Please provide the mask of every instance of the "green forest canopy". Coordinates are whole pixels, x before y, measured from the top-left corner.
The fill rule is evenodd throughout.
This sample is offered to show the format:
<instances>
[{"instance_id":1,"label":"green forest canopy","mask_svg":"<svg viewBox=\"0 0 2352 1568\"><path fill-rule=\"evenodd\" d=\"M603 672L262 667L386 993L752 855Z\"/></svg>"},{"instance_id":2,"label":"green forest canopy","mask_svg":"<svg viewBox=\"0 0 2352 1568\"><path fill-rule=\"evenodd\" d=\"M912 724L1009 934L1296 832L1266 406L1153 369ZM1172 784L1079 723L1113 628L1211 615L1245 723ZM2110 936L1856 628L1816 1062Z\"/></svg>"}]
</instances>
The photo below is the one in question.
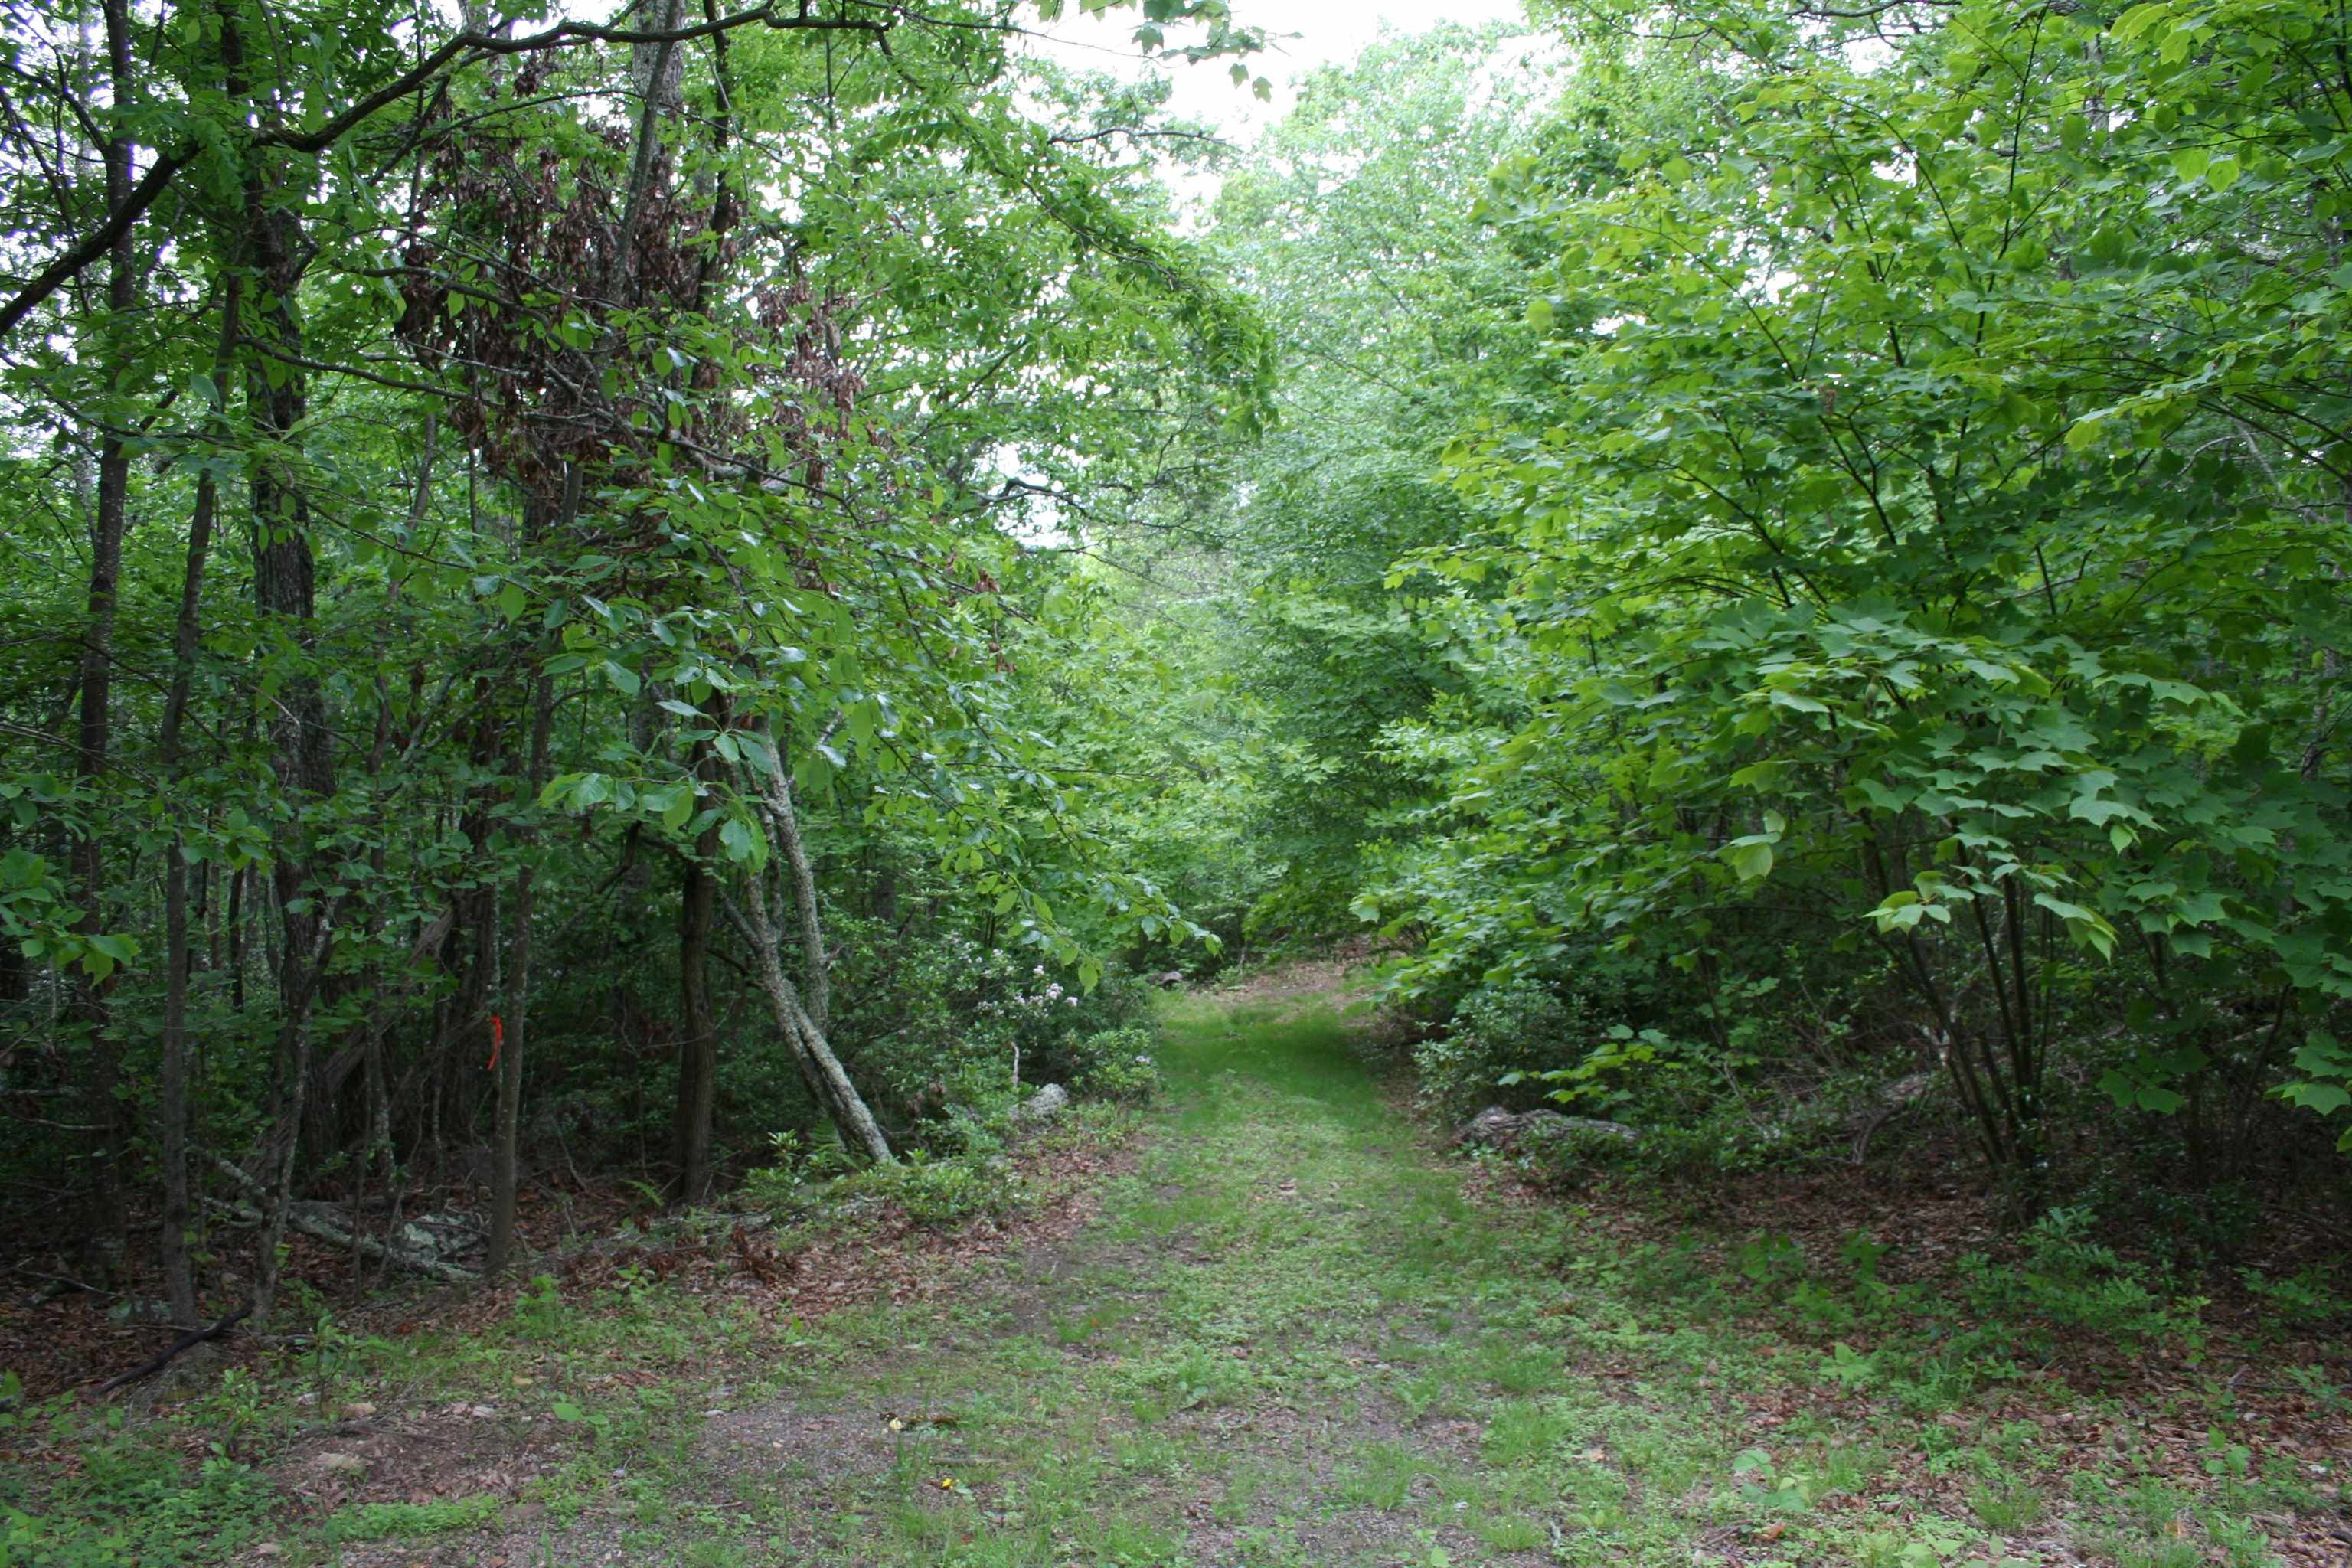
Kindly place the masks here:
<instances>
[{"instance_id":1,"label":"green forest canopy","mask_svg":"<svg viewBox=\"0 0 2352 1568\"><path fill-rule=\"evenodd\" d=\"M0 659L0 1074L13 1206L42 1196L101 1270L158 1269L179 1320L222 1292L217 1226L257 1219L264 1314L296 1198L489 1188L492 1268L509 1258L520 1170L549 1149L697 1202L792 1134L874 1163L965 1152L1027 1084L1108 1072L1145 973L1371 931L1391 999L1431 1026L1423 1087L1451 1110L1549 1097L1680 1131L1677 1159L1761 1159L1747 1100L1833 1070L1871 1085L1931 1071L1985 1163L2027 1199L2336 1181L2352 1083L2343 568L2352 517L2346 18L2305 2L1539 5L1526 27L1442 28L1307 77L1292 113L1246 151L1170 114L1166 86L1066 70L1024 45L1034 6L821 0L743 10L646 0L614 15L47 1L12 13L5 125L5 659ZM1101 26L1250 83L1274 13L1150 0ZM1179 167L1218 183L1205 207L1171 195Z\"/></svg>"}]
</instances>

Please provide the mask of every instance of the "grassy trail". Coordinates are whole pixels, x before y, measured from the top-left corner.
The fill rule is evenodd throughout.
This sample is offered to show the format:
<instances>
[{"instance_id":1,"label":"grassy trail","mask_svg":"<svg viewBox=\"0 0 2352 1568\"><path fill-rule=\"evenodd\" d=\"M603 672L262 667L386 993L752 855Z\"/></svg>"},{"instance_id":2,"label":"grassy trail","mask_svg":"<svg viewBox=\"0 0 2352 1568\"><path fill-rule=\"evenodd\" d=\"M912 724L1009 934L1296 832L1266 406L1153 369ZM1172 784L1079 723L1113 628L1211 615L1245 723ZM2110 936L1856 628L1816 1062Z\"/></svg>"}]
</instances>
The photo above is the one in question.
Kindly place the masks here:
<instances>
[{"instance_id":1,"label":"grassy trail","mask_svg":"<svg viewBox=\"0 0 2352 1568\"><path fill-rule=\"evenodd\" d=\"M1559 1321L1545 1316L1561 1289L1538 1261L1557 1249L1464 1202L1461 1168L1438 1161L1388 1104L1325 1000L1233 1006L1189 1001L1169 1014L1161 1059L1172 1089L1134 1174L1117 1184L1099 1224L1065 1250L1024 1259L1008 1279L947 1309L861 1325L861 1340L898 1336L907 1352L869 1364L857 1405L824 1400L842 1368L811 1368L804 1395L782 1402L802 1430L898 1414L902 1431L866 1449L787 1441L778 1526L811 1560L897 1564L1340 1564L1552 1562L1554 1542L1600 1524L1619 1536L1633 1522L1633 1486L1573 1451L1634 1438L1644 1421L1605 1392L1579 1388ZM782 1422L730 1422L752 1461L740 1493L758 1506L762 1435Z\"/></svg>"},{"instance_id":2,"label":"grassy trail","mask_svg":"<svg viewBox=\"0 0 2352 1568\"><path fill-rule=\"evenodd\" d=\"M1710 1273L1674 1248L1626 1248L1570 1205L1507 1207L1465 1197L1465 1165L1442 1158L1390 1103L1328 996L1171 1003L1160 1053L1171 1093L1139 1125L1133 1171L1110 1182L1098 1219L1067 1242L982 1261L912 1304L846 1309L805 1326L719 1311L656 1288L596 1314L525 1299L508 1325L391 1363L366 1356L320 1392L277 1474L316 1471L331 1411L397 1409L409 1445L442 1445L441 1480L411 1500L350 1501L285 1531L242 1465L207 1470L209 1552L0 1557L60 1564L226 1561L346 1567L862 1564L878 1568L1444 1568L1471 1564L1856 1564L1860 1568L2097 1563L2137 1568L2280 1563L2252 1520L2290 1506L2294 1468L2179 1485L2123 1440L2089 1469L2045 1452L2049 1419L2130 1433L2115 1410L1999 1404L1929 1369L1908 1380L1774 1328L1775 1292ZM206 1420L235 1423L233 1385Z\"/></svg>"},{"instance_id":3,"label":"grassy trail","mask_svg":"<svg viewBox=\"0 0 2352 1568\"><path fill-rule=\"evenodd\" d=\"M679 1549L684 1562L988 1565L1297 1565L1688 1562L1709 1521L1686 1517L1680 1502L1703 1478L1728 1478L1736 1443L1689 1405L1580 1374L1580 1338L1622 1336L1627 1326L1560 1316L1559 1237L1544 1216L1485 1213L1464 1200L1462 1167L1438 1159L1388 1104L1328 1001L1246 1005L1183 1002L1167 1017L1162 1062L1173 1088L1134 1173L1110 1193L1102 1221L1067 1248L1031 1258L945 1305L862 1318L788 1385L707 1426L694 1457L726 1493L726 1523Z\"/></svg>"}]
</instances>

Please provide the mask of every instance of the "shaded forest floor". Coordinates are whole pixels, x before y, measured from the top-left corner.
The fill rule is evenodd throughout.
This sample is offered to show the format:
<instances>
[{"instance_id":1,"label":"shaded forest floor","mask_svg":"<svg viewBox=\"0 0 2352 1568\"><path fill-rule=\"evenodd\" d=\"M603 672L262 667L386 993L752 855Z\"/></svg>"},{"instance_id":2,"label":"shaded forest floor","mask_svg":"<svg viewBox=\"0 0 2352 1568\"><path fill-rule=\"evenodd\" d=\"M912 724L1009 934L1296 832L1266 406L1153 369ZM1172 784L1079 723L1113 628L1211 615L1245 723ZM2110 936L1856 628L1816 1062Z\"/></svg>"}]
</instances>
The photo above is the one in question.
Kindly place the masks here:
<instances>
[{"instance_id":1,"label":"shaded forest floor","mask_svg":"<svg viewBox=\"0 0 2352 1568\"><path fill-rule=\"evenodd\" d=\"M1369 1066L1334 998L1293 984L1172 1003L1164 1022L1169 1101L1142 1119L1074 1130L1038 1167L1064 1194L1034 1222L929 1245L872 1236L832 1259L803 1250L741 1271L741 1290L620 1260L591 1281L499 1297L473 1321L399 1342L314 1343L302 1369L237 1373L154 1426L3 1433L21 1461L0 1562L524 1564L1223 1565L1823 1563L2341 1564L2346 1412L2252 1396L2229 1375L2184 1363L2105 1392L2011 1367L1973 1370L1872 1342L1865 1323L1788 1310L1804 1281L1683 1245L1655 1219L1592 1205L1543 1203L1434 1152ZM877 1245L901 1248L867 1287L803 1304L759 1276L850 1278Z\"/></svg>"}]
</instances>

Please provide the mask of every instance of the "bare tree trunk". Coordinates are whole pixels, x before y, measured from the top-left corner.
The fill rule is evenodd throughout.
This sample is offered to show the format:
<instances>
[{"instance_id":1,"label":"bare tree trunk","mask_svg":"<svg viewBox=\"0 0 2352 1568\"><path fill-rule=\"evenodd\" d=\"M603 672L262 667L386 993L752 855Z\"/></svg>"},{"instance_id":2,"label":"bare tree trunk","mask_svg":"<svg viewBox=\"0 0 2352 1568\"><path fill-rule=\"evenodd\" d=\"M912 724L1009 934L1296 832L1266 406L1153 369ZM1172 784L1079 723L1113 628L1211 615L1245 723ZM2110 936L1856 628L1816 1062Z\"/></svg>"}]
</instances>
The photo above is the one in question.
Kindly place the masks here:
<instances>
[{"instance_id":1,"label":"bare tree trunk","mask_svg":"<svg viewBox=\"0 0 2352 1568\"><path fill-rule=\"evenodd\" d=\"M708 980L708 957L718 904L719 880L709 868L719 848L716 824L700 836L685 861L678 915L681 1025L678 1044L678 1076L673 1120L674 1201L683 1205L699 1201L707 1193L710 1178L710 1147L716 1093L717 1028ZM693 746L688 773L698 782L709 778L713 755L706 741Z\"/></svg>"},{"instance_id":2,"label":"bare tree trunk","mask_svg":"<svg viewBox=\"0 0 2352 1568\"><path fill-rule=\"evenodd\" d=\"M256 536L255 597L265 620L283 623L296 668L276 687L271 722L278 782L295 815L272 866L282 938L277 973L280 1009L269 1179L272 1184L256 1297L256 1320L267 1322L278 1284L280 1246L292 1194L312 1058L311 1012L321 988L331 943L331 921L309 887L310 811L334 793L333 756L323 690L310 663L315 650L315 569L307 489L299 457L307 409L307 379L299 363L304 342L296 301L310 257L299 212L275 183L285 172L257 159L248 163L244 193L247 251L260 295L255 301L265 341L247 340L247 396L258 438L248 462ZM229 95L240 100L247 93L241 28L234 14L224 14L221 47Z\"/></svg>"},{"instance_id":3,"label":"bare tree trunk","mask_svg":"<svg viewBox=\"0 0 2352 1568\"><path fill-rule=\"evenodd\" d=\"M824 945L822 920L813 868L798 822L784 760L779 751L777 770L764 778L762 797L772 833L783 852L791 874L803 962L803 983L806 1014L820 1031L830 1028L829 961Z\"/></svg>"},{"instance_id":4,"label":"bare tree trunk","mask_svg":"<svg viewBox=\"0 0 2352 1568\"><path fill-rule=\"evenodd\" d=\"M709 1183L711 1123L715 1102L716 1038L709 994L707 958L712 931L717 887L705 858L718 848L715 830L705 835L686 862L679 913L679 944L681 1027L678 1050L678 1080L673 1128L673 1157L677 1171L673 1196L681 1205L697 1202L706 1194Z\"/></svg>"},{"instance_id":5,"label":"bare tree trunk","mask_svg":"<svg viewBox=\"0 0 2352 1568\"><path fill-rule=\"evenodd\" d=\"M494 1276L507 1267L514 1236L519 1168L519 1121L529 1016L533 931L535 868L526 857L517 870L512 957L504 1055L499 1079L494 1154L492 1218L485 1271ZM535 658L531 690L530 753L524 783L523 810L534 805L546 772L553 714L552 683ZM526 826L513 830L527 857L537 829Z\"/></svg>"},{"instance_id":6,"label":"bare tree trunk","mask_svg":"<svg viewBox=\"0 0 2352 1568\"><path fill-rule=\"evenodd\" d=\"M183 834L175 833L165 855L166 989L162 1029L158 1116L164 1200L160 1237L168 1298L174 1320L185 1326L196 1321L197 1306L187 1242L194 1217L188 1167L187 994L193 959L187 916L188 868ZM200 632L203 589L217 507L217 482L209 465L199 475L187 545L181 598L174 627L173 676L162 719L159 746L163 773L175 785L181 779L182 740ZM222 299L222 328L215 384L226 387L225 368L233 353L241 299L241 278L232 270L226 277Z\"/></svg>"},{"instance_id":7,"label":"bare tree trunk","mask_svg":"<svg viewBox=\"0 0 2352 1568\"><path fill-rule=\"evenodd\" d=\"M778 953L777 934L759 878L747 879L743 931L753 950L756 970L778 1026L818 1088L828 1111L846 1141L865 1151L877 1163L889 1164L895 1159L887 1139L817 1024L783 971Z\"/></svg>"},{"instance_id":8,"label":"bare tree trunk","mask_svg":"<svg viewBox=\"0 0 2352 1568\"><path fill-rule=\"evenodd\" d=\"M757 785L772 840L784 856L793 886L806 996L782 973L777 933L760 878L747 879L745 903L749 918L738 918L754 951L758 973L778 1025L845 1140L864 1149L877 1163L888 1163L894 1158L887 1141L829 1042L829 963L813 868L792 797L788 759L778 747L774 771L761 777Z\"/></svg>"},{"instance_id":9,"label":"bare tree trunk","mask_svg":"<svg viewBox=\"0 0 2352 1568\"><path fill-rule=\"evenodd\" d=\"M248 868L240 866L232 870L226 901L227 959L230 969L230 999L233 1012L242 1013L245 1005L245 922L244 896L248 876Z\"/></svg>"},{"instance_id":10,"label":"bare tree trunk","mask_svg":"<svg viewBox=\"0 0 2352 1568\"><path fill-rule=\"evenodd\" d=\"M113 636L127 510L130 450L120 433L121 412L101 403L100 416L106 425L100 449L86 628L80 670L75 776L94 799L101 789L111 741L110 707ZM110 1281L120 1271L126 1252L121 1177L125 1128L118 1090L120 1069L107 997L114 976L100 980L83 972L76 984L72 1015L87 1037L90 1055L86 1082L90 1123L99 1128L91 1220L92 1264ZM134 149L124 125L132 108L132 41L127 0L104 0L110 130L101 148L110 215L124 210L130 200ZM101 365L111 371L126 358L121 337L138 297L133 226L126 226L110 248ZM100 935L106 928L105 836L96 819L86 825L74 854L82 910L80 931L86 936Z\"/></svg>"},{"instance_id":11,"label":"bare tree trunk","mask_svg":"<svg viewBox=\"0 0 2352 1568\"><path fill-rule=\"evenodd\" d=\"M323 968L329 929L322 921L316 928L317 949L301 956L289 947L281 964L281 987L292 984L281 1001L287 1017L280 1033L279 1056L283 1065L276 1112L272 1119L267 1187L268 1200L261 1240L254 1306L257 1321L268 1322L279 1282L284 1236L294 1204L293 1193L310 1074L312 1037L309 1024L314 976Z\"/></svg>"}]
</instances>

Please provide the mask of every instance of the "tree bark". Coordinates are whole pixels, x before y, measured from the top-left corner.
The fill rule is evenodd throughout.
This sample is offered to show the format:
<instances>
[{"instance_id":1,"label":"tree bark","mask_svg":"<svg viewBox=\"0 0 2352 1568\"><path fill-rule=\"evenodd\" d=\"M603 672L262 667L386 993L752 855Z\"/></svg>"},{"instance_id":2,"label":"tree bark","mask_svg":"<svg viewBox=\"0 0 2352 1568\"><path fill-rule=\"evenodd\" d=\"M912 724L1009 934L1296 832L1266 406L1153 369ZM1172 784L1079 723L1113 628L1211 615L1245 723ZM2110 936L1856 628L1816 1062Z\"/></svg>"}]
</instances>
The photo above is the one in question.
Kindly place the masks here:
<instances>
[{"instance_id":1,"label":"tree bark","mask_svg":"<svg viewBox=\"0 0 2352 1568\"><path fill-rule=\"evenodd\" d=\"M479 1278L471 1271L436 1259L423 1258L358 1232L356 1225L347 1229L326 1217L323 1205L298 1204L278 1205L264 1186L229 1161L215 1160L215 1168L252 1197L270 1205L266 1215L249 1207L240 1207L247 1218L260 1218L266 1231L274 1233L280 1241L288 1226L313 1237L425 1275L446 1283L470 1283Z\"/></svg>"},{"instance_id":2,"label":"tree bark","mask_svg":"<svg viewBox=\"0 0 2352 1568\"><path fill-rule=\"evenodd\" d=\"M495 1276L507 1267L514 1237L519 1169L519 1121L529 1017L533 932L535 868L528 858L537 832L534 826L518 826L511 829L523 858L516 872L514 930L504 1057L499 1079L493 1170L493 1209L485 1272ZM533 808L546 773L553 713L552 684L537 655L532 656L530 748L518 817Z\"/></svg>"},{"instance_id":3,"label":"tree bark","mask_svg":"<svg viewBox=\"0 0 2352 1568\"><path fill-rule=\"evenodd\" d=\"M758 777L757 789L772 841L783 853L792 882L803 967L803 988L796 988L782 972L778 934L760 877L747 878L745 904L749 916L738 918L753 950L761 983L779 1027L843 1137L881 1164L894 1160L888 1142L829 1042L829 963L813 866L792 797L788 758L779 746L774 772Z\"/></svg>"},{"instance_id":4,"label":"tree bark","mask_svg":"<svg viewBox=\"0 0 2352 1568\"><path fill-rule=\"evenodd\" d=\"M753 950L756 970L776 1022L845 1141L863 1151L878 1164L895 1161L889 1143L825 1037L782 968L776 932L762 887L756 876L746 880L744 933Z\"/></svg>"},{"instance_id":5,"label":"tree bark","mask_svg":"<svg viewBox=\"0 0 2352 1568\"><path fill-rule=\"evenodd\" d=\"M247 461L256 539L255 591L264 622L281 626L294 666L276 686L270 723L276 776L292 816L274 856L272 879L279 911L278 1082L270 1134L272 1189L255 1301L257 1321L268 1322L278 1283L278 1254L292 1198L312 1057L310 1017L330 954L332 927L310 889L309 845L313 810L335 792L333 756L323 691L313 668L316 575L306 483L299 460L308 402L297 298L310 258L299 212L279 183L291 177L289 159L248 161L243 194L247 254L255 285L254 320L263 342L247 333L247 396L257 439ZM234 12L223 11L221 49L229 97L242 100L248 93L240 22Z\"/></svg>"},{"instance_id":6,"label":"tree bark","mask_svg":"<svg viewBox=\"0 0 2352 1568\"><path fill-rule=\"evenodd\" d=\"M698 1202L709 1187L711 1122L715 1102L716 1038L709 994L707 961L716 904L716 883L706 860L718 850L716 829L703 834L685 865L678 925L679 943L681 1026L678 1051L678 1081L673 1129L673 1154L677 1174L673 1197L680 1205Z\"/></svg>"},{"instance_id":7,"label":"tree bark","mask_svg":"<svg viewBox=\"0 0 2352 1568\"><path fill-rule=\"evenodd\" d=\"M90 799L101 793L110 746L112 649L130 475L130 448L116 430L123 422L104 396L100 405L107 429L100 446L87 616L79 682L79 702L74 774ZM119 1097L120 1068L108 1000L113 975L100 981L84 970L76 982L72 1015L89 1042L89 1121L97 1128L90 1236L93 1268L110 1281L121 1266L126 1249L121 1178L124 1121ZM124 125L134 89L131 28L127 0L105 0L103 11L112 128L100 147L110 217L129 210L134 149ZM106 315L100 326L100 366L111 379L127 358L121 338L139 293L133 224L124 224L110 246ZM74 849L83 936L98 936L107 929L105 842L99 814L87 823Z\"/></svg>"},{"instance_id":8,"label":"tree bark","mask_svg":"<svg viewBox=\"0 0 2352 1568\"><path fill-rule=\"evenodd\" d=\"M799 825L782 753L779 751L777 770L764 778L762 795L771 830L786 859L792 880L803 955L806 1014L820 1032L830 1028L829 966L813 867Z\"/></svg>"},{"instance_id":9,"label":"tree bark","mask_svg":"<svg viewBox=\"0 0 2352 1568\"><path fill-rule=\"evenodd\" d=\"M162 1032L157 1118L163 1193L161 1245L168 1300L176 1322L194 1323L197 1306L187 1242L194 1217L187 1157L190 1110L187 1092L187 996L193 956L188 923L188 870L184 834L175 832L165 855L166 985ZM183 733L200 634L203 590L217 507L217 482L209 464L199 474L187 544L181 595L174 628L173 674L162 720L158 748L163 773L174 786L182 781ZM215 359L215 386L226 387L226 369L234 352L243 280L232 270L224 281L220 345Z\"/></svg>"}]
</instances>

